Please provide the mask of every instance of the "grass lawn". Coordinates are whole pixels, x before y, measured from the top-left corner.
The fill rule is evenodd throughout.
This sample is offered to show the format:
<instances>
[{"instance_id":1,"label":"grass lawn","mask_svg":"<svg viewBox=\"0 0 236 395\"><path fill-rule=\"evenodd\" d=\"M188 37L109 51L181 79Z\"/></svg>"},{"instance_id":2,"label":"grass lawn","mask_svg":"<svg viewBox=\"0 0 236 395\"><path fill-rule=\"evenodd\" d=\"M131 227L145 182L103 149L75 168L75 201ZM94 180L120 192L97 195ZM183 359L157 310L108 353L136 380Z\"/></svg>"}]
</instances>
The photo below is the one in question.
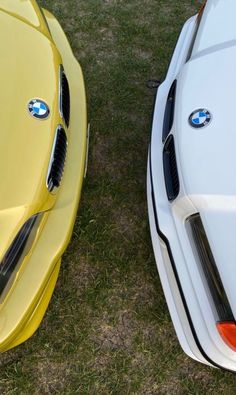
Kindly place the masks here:
<instances>
[{"instance_id":1,"label":"grass lawn","mask_svg":"<svg viewBox=\"0 0 236 395\"><path fill-rule=\"evenodd\" d=\"M187 17L194 14L200 6L201 0L41 0L40 5L46 7L58 17L68 35L74 51L84 70L88 96L89 118L91 122L91 144L88 175L83 192L81 204L71 244L64 257L58 284L46 315L38 331L28 342L0 356L0 394L58 394L105 395L214 394L235 395L236 375L206 367L190 359L182 352L174 332L156 269L150 240L145 192L146 164L154 94L145 84L149 78L161 79L164 75L181 26Z\"/></svg>"}]
</instances>

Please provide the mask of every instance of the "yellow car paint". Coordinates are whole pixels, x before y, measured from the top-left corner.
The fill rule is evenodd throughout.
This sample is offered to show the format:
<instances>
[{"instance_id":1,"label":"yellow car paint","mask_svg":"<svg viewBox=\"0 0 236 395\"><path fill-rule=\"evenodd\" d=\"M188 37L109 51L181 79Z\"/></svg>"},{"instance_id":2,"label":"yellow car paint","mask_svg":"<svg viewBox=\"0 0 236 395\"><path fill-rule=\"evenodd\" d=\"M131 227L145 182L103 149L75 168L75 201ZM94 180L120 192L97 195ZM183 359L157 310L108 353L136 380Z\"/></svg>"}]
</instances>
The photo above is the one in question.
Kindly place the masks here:
<instances>
[{"instance_id":1,"label":"yellow car paint","mask_svg":"<svg viewBox=\"0 0 236 395\"><path fill-rule=\"evenodd\" d=\"M51 40L51 37L48 28L46 23L45 25L45 20L44 16L35 0L0 0L0 11L3 11L27 23L40 31L44 34Z\"/></svg>"},{"instance_id":2,"label":"yellow car paint","mask_svg":"<svg viewBox=\"0 0 236 395\"><path fill-rule=\"evenodd\" d=\"M45 179L45 173L47 173L53 143L57 126L62 122L58 109L59 85L59 69L62 62L61 57L54 43L37 30L4 12L0 12L0 27L1 37L7 34L7 40L0 40L0 49L2 56L2 60L0 64L0 75L4 77L1 82L0 105L1 125L0 165L0 174L4 174L1 180L0 209L0 226L2 230L0 241L0 260L24 223L33 214L50 209L55 202L55 198L47 189ZM50 107L51 115L47 120L41 121L35 120L29 113L27 107L29 101L34 98L43 98Z\"/></svg>"},{"instance_id":3,"label":"yellow car paint","mask_svg":"<svg viewBox=\"0 0 236 395\"><path fill-rule=\"evenodd\" d=\"M15 78L13 83L10 77L14 78L14 70L7 71L7 64L3 65L5 76L3 92L11 97L11 86L16 84L15 98L17 103L17 111L7 108L8 114L1 114L4 120L4 146L9 155L0 148L0 170L6 169L7 174L4 178L4 198L0 196L0 223L2 230L0 245L0 256L2 257L26 220L38 212L45 212L44 218L40 226L32 248L19 268L14 279L0 300L0 352L5 351L21 343L31 336L39 326L49 302L57 279L62 255L70 240L77 211L83 180L86 157L87 137L87 116L85 92L82 71L74 56L63 31L54 16L45 10L43 12L50 30L50 35L45 33L46 26L35 29L29 25L37 14L39 22L43 20L35 2L26 0L14 0L15 8L7 7L8 2L0 0L0 30L11 29L9 42L0 44L9 59L17 58L17 75L25 76L18 82ZM55 195L49 193L46 187L46 175L57 124L62 124L66 130L68 141L68 149L64 174L60 188ZM59 67L62 63L69 82L71 102L70 124L68 130L58 110L59 80ZM51 113L49 120L35 120L27 111L27 102L36 97L45 100L49 105ZM32 67L41 73L40 82L27 78L27 74L33 72ZM14 38L16 34L21 44L18 48L13 49ZM26 13L24 15L19 3L24 3ZM19 173L14 162L16 157L19 164ZM14 186L9 184L14 176ZM4 7L8 12L1 12ZM14 13L13 18L9 13ZM27 18L27 23L22 21ZM20 19L16 18L17 13Z\"/></svg>"}]
</instances>

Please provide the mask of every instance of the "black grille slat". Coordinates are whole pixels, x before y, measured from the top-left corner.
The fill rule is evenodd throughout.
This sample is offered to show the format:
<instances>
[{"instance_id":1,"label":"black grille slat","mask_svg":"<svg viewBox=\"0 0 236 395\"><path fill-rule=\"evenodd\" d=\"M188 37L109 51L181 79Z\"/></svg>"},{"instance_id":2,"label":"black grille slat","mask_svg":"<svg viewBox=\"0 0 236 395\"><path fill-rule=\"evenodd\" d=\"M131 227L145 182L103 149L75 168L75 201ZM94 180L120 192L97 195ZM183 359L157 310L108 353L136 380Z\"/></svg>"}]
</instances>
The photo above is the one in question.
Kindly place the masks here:
<instances>
[{"instance_id":1,"label":"black grille slat","mask_svg":"<svg viewBox=\"0 0 236 395\"><path fill-rule=\"evenodd\" d=\"M162 136L162 141L164 142L170 132L173 125L174 117L175 104L176 88L176 80L175 80L172 85L169 92L166 104L165 112L164 117L163 127Z\"/></svg>"},{"instance_id":2,"label":"black grille slat","mask_svg":"<svg viewBox=\"0 0 236 395\"><path fill-rule=\"evenodd\" d=\"M70 121L70 93L69 84L63 68L61 68L61 80L60 95L61 95L60 99L61 103L60 102L61 113L63 118L68 128Z\"/></svg>"},{"instance_id":3,"label":"black grille slat","mask_svg":"<svg viewBox=\"0 0 236 395\"><path fill-rule=\"evenodd\" d=\"M178 196L180 187L179 183L179 179L175 152L174 139L173 135L170 135L166 141L163 152L163 160L164 174L167 194L169 201L172 201Z\"/></svg>"},{"instance_id":4,"label":"black grille slat","mask_svg":"<svg viewBox=\"0 0 236 395\"><path fill-rule=\"evenodd\" d=\"M50 163L50 167L49 169L47 183L49 191L51 192L55 189L53 188L57 188L60 186L64 170L65 163L66 159L67 149L67 139L65 131L63 127L59 126L57 130L54 146Z\"/></svg>"}]
</instances>

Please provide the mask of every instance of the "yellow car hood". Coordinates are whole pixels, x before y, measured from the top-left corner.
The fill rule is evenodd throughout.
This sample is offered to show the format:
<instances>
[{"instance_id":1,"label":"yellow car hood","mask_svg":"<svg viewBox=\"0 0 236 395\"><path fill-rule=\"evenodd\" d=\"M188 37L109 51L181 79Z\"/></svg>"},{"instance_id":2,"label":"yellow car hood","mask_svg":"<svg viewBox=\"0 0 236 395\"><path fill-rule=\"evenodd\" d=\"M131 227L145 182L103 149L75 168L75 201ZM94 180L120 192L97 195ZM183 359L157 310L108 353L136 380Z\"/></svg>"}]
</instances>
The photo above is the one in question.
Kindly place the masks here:
<instances>
[{"instance_id":1,"label":"yellow car hood","mask_svg":"<svg viewBox=\"0 0 236 395\"><path fill-rule=\"evenodd\" d=\"M46 21L40 9L35 0L0 0L0 10L10 14L15 17L31 25L35 28L39 30L47 36L50 37L50 35L46 25Z\"/></svg>"},{"instance_id":2,"label":"yellow car hood","mask_svg":"<svg viewBox=\"0 0 236 395\"><path fill-rule=\"evenodd\" d=\"M0 141L0 171L1 179L0 202L0 226L1 230L0 247L0 257L2 252L14 237L27 218L38 212L50 209L54 202L54 198L48 191L46 185L47 172L57 125L62 122L58 111L59 85L59 68L61 61L60 57L52 41L36 29L30 25L4 11L0 11L0 51L1 55L0 70ZM39 120L32 117L28 110L28 103L35 98L39 98L46 102L50 109L50 117L45 120ZM20 3L30 3L24 0ZM7 3L1 0L0 4Z\"/></svg>"}]
</instances>

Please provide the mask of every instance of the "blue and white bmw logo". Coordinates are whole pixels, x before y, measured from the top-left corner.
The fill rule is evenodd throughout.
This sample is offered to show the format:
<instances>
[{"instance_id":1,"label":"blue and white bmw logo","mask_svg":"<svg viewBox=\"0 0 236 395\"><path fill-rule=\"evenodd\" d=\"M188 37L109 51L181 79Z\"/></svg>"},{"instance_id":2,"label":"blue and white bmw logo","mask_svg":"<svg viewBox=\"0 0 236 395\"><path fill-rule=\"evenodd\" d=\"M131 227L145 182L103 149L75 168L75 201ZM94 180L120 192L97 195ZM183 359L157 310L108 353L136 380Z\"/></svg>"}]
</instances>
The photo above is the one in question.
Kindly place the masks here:
<instances>
[{"instance_id":1,"label":"blue and white bmw logo","mask_svg":"<svg viewBox=\"0 0 236 395\"><path fill-rule=\"evenodd\" d=\"M190 125L195 128L201 128L208 125L210 122L212 118L212 117L209 111L205 109L199 109L197 110L196 110L190 115L189 120Z\"/></svg>"},{"instance_id":2,"label":"blue and white bmw logo","mask_svg":"<svg viewBox=\"0 0 236 395\"><path fill-rule=\"evenodd\" d=\"M28 109L31 115L35 118L40 119L44 119L48 118L49 114L50 114L50 110L47 104L43 101L39 99L34 99L30 101L28 105Z\"/></svg>"}]
</instances>

